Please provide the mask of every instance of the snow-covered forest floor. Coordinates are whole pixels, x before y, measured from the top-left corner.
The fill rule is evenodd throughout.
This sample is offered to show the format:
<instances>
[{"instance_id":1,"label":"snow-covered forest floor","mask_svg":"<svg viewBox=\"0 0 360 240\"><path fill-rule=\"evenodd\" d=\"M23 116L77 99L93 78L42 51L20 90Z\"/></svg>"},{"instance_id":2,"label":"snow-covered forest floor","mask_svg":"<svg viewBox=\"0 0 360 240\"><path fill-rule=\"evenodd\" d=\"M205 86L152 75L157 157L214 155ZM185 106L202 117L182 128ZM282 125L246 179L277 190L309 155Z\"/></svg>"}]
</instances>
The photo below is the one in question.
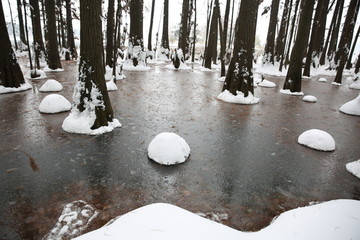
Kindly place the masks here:
<instances>
[{"instance_id":1,"label":"snow-covered forest floor","mask_svg":"<svg viewBox=\"0 0 360 240\"><path fill-rule=\"evenodd\" d=\"M266 79L275 83L276 87L256 87L255 94L261 101L254 105L239 105L226 103L217 99L223 83L219 81L220 71L208 72L200 69L177 71L165 68L166 64L150 64L151 70L146 72L124 72L127 78L117 81L118 90L109 93L115 116L122 124L122 128L116 128L113 132L98 136L77 135L64 132L60 126L69 113L45 114L38 112L39 104L47 94L38 90L47 79L55 79L65 87L59 93L71 102L78 69L74 61L62 61L64 72L45 73L49 77L41 80L30 80L33 89L23 92L0 95L0 140L0 187L2 191L0 198L0 239L40 238L46 235L55 224L65 204L81 199L95 207L98 213L86 230L96 229L115 217L147 204L159 202L170 203L194 212L228 214L222 223L243 231L255 231L267 226L275 216L285 211L314 202L328 201L334 199L360 199L360 180L345 170L345 165L360 158L359 140L360 118L338 112L341 105L359 96L359 90L348 88L349 80L344 75L342 87L332 85L333 76L318 76L303 80L302 92L317 97L317 103L304 102L301 96L290 96L279 93L285 78L265 75ZM148 159L147 148L152 139L161 132L173 132L183 137L191 148L190 158L183 164L171 167L158 165ZM320 152L305 147L297 143L298 136L305 131L314 128L324 130L332 135L337 143L334 152ZM325 77L328 82L318 82L319 77Z\"/></svg>"}]
</instances>

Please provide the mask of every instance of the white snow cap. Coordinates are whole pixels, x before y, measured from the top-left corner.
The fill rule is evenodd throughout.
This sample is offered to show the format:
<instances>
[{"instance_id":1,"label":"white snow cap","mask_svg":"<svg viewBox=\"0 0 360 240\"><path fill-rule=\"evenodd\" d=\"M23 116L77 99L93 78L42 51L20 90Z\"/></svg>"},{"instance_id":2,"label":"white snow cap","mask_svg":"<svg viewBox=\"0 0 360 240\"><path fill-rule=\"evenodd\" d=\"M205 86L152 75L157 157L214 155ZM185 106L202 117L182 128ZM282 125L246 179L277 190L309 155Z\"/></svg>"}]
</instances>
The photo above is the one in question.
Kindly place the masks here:
<instances>
[{"instance_id":1,"label":"white snow cap","mask_svg":"<svg viewBox=\"0 0 360 240\"><path fill-rule=\"evenodd\" d=\"M311 148L322 151L331 151L335 150L335 141L333 137L328 133L324 131L317 129L313 129L303 132L298 138L298 143L299 143L308 147Z\"/></svg>"},{"instance_id":2,"label":"white snow cap","mask_svg":"<svg viewBox=\"0 0 360 240\"><path fill-rule=\"evenodd\" d=\"M357 177L360 178L360 158L359 160L346 164L346 169L351 173Z\"/></svg>"},{"instance_id":3,"label":"white snow cap","mask_svg":"<svg viewBox=\"0 0 360 240\"><path fill-rule=\"evenodd\" d=\"M66 98L61 95L57 94L49 94L51 95L47 95L41 102L39 106L39 111L42 113L57 113L61 112L68 111L71 109L71 104Z\"/></svg>"},{"instance_id":4,"label":"white snow cap","mask_svg":"<svg viewBox=\"0 0 360 240\"><path fill-rule=\"evenodd\" d=\"M305 94L302 92L292 92L288 89L280 89L280 93L287 95L302 96Z\"/></svg>"},{"instance_id":5,"label":"white snow cap","mask_svg":"<svg viewBox=\"0 0 360 240\"><path fill-rule=\"evenodd\" d=\"M237 95L236 96L231 93L227 90L225 90L219 94L217 98L226 102L232 103L243 104L258 104L260 99L253 96L253 94L249 92L248 96L246 97L244 97L244 95L241 91L237 91Z\"/></svg>"},{"instance_id":6,"label":"white snow cap","mask_svg":"<svg viewBox=\"0 0 360 240\"><path fill-rule=\"evenodd\" d=\"M360 93L356 98L342 105L339 110L344 113L351 115L353 115L360 116Z\"/></svg>"},{"instance_id":7,"label":"white snow cap","mask_svg":"<svg viewBox=\"0 0 360 240\"><path fill-rule=\"evenodd\" d=\"M307 95L303 97L303 101L308 102L313 102L311 103L317 102L317 98L315 96L309 95Z\"/></svg>"},{"instance_id":8,"label":"white snow cap","mask_svg":"<svg viewBox=\"0 0 360 240\"><path fill-rule=\"evenodd\" d=\"M60 91L64 88L63 87L58 81L53 79L50 79L46 81L39 89L40 92L53 92Z\"/></svg>"},{"instance_id":9,"label":"white snow cap","mask_svg":"<svg viewBox=\"0 0 360 240\"><path fill-rule=\"evenodd\" d=\"M327 79L322 77L323 78L319 78L318 81L321 82L327 82Z\"/></svg>"},{"instance_id":10,"label":"white snow cap","mask_svg":"<svg viewBox=\"0 0 360 240\"><path fill-rule=\"evenodd\" d=\"M148 147L148 154L149 158L160 164L165 165L173 165L185 162L190 154L190 148L186 141L181 137L174 133L168 132L164 132L157 135L150 143Z\"/></svg>"},{"instance_id":11,"label":"white snow cap","mask_svg":"<svg viewBox=\"0 0 360 240\"><path fill-rule=\"evenodd\" d=\"M272 88L276 87L276 84L273 82L269 81L265 79L261 82L257 84L259 85L258 86L270 88Z\"/></svg>"}]
</instances>

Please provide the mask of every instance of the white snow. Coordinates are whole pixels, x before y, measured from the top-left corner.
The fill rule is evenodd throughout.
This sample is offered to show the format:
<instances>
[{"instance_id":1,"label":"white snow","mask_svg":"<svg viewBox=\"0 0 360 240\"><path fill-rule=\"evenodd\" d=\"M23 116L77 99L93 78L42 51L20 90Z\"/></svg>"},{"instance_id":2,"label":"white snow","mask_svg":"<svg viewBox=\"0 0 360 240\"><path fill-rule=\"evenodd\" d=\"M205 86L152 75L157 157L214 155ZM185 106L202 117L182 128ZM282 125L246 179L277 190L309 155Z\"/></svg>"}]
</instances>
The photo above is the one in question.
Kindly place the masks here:
<instances>
[{"instance_id":1,"label":"white snow","mask_svg":"<svg viewBox=\"0 0 360 240\"><path fill-rule=\"evenodd\" d=\"M48 65L44 67L43 70L45 72L62 72L65 70L61 68L53 69L49 68Z\"/></svg>"},{"instance_id":2,"label":"white snow","mask_svg":"<svg viewBox=\"0 0 360 240\"><path fill-rule=\"evenodd\" d=\"M31 72L35 70L33 70L27 71L24 75L25 78L30 79L42 79L47 78L47 77L46 73L42 70L38 70L37 68L36 73L39 74L40 74L40 76L36 78L31 78Z\"/></svg>"},{"instance_id":3,"label":"white snow","mask_svg":"<svg viewBox=\"0 0 360 240\"><path fill-rule=\"evenodd\" d=\"M174 133L168 132L164 132L157 135L150 143L148 147L148 154L149 158L160 164L165 165L173 165L185 162L190 154L190 148L186 141L181 137Z\"/></svg>"},{"instance_id":4,"label":"white snow","mask_svg":"<svg viewBox=\"0 0 360 240\"><path fill-rule=\"evenodd\" d=\"M225 90L219 94L217 98L226 102L232 103L243 104L258 104L260 99L253 96L253 94L249 92L248 96L246 97L244 97L244 95L241 91L237 91L237 95L236 96L231 93L227 90Z\"/></svg>"},{"instance_id":5,"label":"white snow","mask_svg":"<svg viewBox=\"0 0 360 240\"><path fill-rule=\"evenodd\" d=\"M25 83L21 84L20 87L17 88L5 87L1 85L0 86L0 94L16 92L24 91L32 88L31 84L29 84L25 79Z\"/></svg>"},{"instance_id":6,"label":"white snow","mask_svg":"<svg viewBox=\"0 0 360 240\"><path fill-rule=\"evenodd\" d=\"M144 64L145 63L139 62L137 66L134 66L132 60L129 60L125 61L125 62L123 66L123 70L132 71L150 71L148 70L152 69Z\"/></svg>"},{"instance_id":7,"label":"white snow","mask_svg":"<svg viewBox=\"0 0 360 240\"><path fill-rule=\"evenodd\" d=\"M258 84L261 83L262 79L262 76L259 74L254 74L253 77L254 83Z\"/></svg>"},{"instance_id":8,"label":"white snow","mask_svg":"<svg viewBox=\"0 0 360 240\"><path fill-rule=\"evenodd\" d=\"M120 80L125 78L127 77L123 74L122 70L121 72L120 70L122 63L119 63L116 68L116 80ZM113 69L107 65L105 68L105 80L112 80L113 76L112 73L113 75L112 71Z\"/></svg>"},{"instance_id":9,"label":"white snow","mask_svg":"<svg viewBox=\"0 0 360 240\"><path fill-rule=\"evenodd\" d=\"M360 93L356 98L342 105L339 110L344 113L351 115L353 115L360 116Z\"/></svg>"},{"instance_id":10,"label":"white snow","mask_svg":"<svg viewBox=\"0 0 360 240\"><path fill-rule=\"evenodd\" d=\"M46 81L39 89L40 92L52 92L61 91L63 88L62 84L58 82L59 81L52 79L50 79Z\"/></svg>"},{"instance_id":11,"label":"white snow","mask_svg":"<svg viewBox=\"0 0 360 240\"><path fill-rule=\"evenodd\" d=\"M226 76L223 76L219 78L218 81L223 82L225 81Z\"/></svg>"},{"instance_id":12,"label":"white snow","mask_svg":"<svg viewBox=\"0 0 360 240\"><path fill-rule=\"evenodd\" d=\"M327 79L322 77L323 78L319 78L318 81L321 82L327 82Z\"/></svg>"},{"instance_id":13,"label":"white snow","mask_svg":"<svg viewBox=\"0 0 360 240\"><path fill-rule=\"evenodd\" d=\"M330 84L337 86L341 86L342 84L341 83L333 82Z\"/></svg>"},{"instance_id":14,"label":"white snow","mask_svg":"<svg viewBox=\"0 0 360 240\"><path fill-rule=\"evenodd\" d=\"M108 91L114 91L118 90L118 89L115 83L114 84L114 80L111 80L106 82L106 86Z\"/></svg>"},{"instance_id":15,"label":"white snow","mask_svg":"<svg viewBox=\"0 0 360 240\"><path fill-rule=\"evenodd\" d=\"M175 70L191 70L191 67L187 65L181 61L180 60L180 65L178 69L175 68L173 64L166 65L165 67L166 69Z\"/></svg>"},{"instance_id":16,"label":"white snow","mask_svg":"<svg viewBox=\"0 0 360 240\"><path fill-rule=\"evenodd\" d=\"M346 164L346 167L347 171L348 171L357 177L360 178L360 158L359 160Z\"/></svg>"},{"instance_id":17,"label":"white snow","mask_svg":"<svg viewBox=\"0 0 360 240\"><path fill-rule=\"evenodd\" d=\"M360 90L360 79L357 80L353 82L349 85L349 88Z\"/></svg>"},{"instance_id":18,"label":"white snow","mask_svg":"<svg viewBox=\"0 0 360 240\"><path fill-rule=\"evenodd\" d=\"M311 148L322 151L331 151L335 150L335 141L333 137L328 133L324 131L317 129L313 129L303 132L298 138L298 143L299 143L308 147Z\"/></svg>"},{"instance_id":19,"label":"white snow","mask_svg":"<svg viewBox=\"0 0 360 240\"><path fill-rule=\"evenodd\" d=\"M61 95L57 94L49 94L51 95L47 95L41 102L39 106L39 111L42 113L57 113L61 112L68 111L71 109L71 104L66 98Z\"/></svg>"},{"instance_id":20,"label":"white snow","mask_svg":"<svg viewBox=\"0 0 360 240\"><path fill-rule=\"evenodd\" d=\"M292 92L288 89L280 89L280 93L288 95L301 96L305 95L304 94L303 92Z\"/></svg>"},{"instance_id":21,"label":"white snow","mask_svg":"<svg viewBox=\"0 0 360 240\"><path fill-rule=\"evenodd\" d=\"M269 81L265 79L259 83L258 82L258 86L270 88L272 88L276 87L276 84L273 82Z\"/></svg>"},{"instance_id":22,"label":"white snow","mask_svg":"<svg viewBox=\"0 0 360 240\"><path fill-rule=\"evenodd\" d=\"M295 209L283 213L278 217L267 227L257 232L244 232L236 230L216 222L206 219L188 211L173 205L162 203L151 204L134 210L115 219L115 220L101 228L78 237L77 240L90 240L95 239L99 240L124 239L141 240L145 239L150 240L168 239L177 240L193 240L197 239L216 240L220 239L255 240L273 239L280 240L294 240L317 239L335 240L342 239L358 239L360 235L360 201L341 199Z\"/></svg>"},{"instance_id":23,"label":"white snow","mask_svg":"<svg viewBox=\"0 0 360 240\"><path fill-rule=\"evenodd\" d=\"M303 97L303 101L308 102L314 103L317 102L317 98L315 96L309 95L307 95Z\"/></svg>"}]
</instances>

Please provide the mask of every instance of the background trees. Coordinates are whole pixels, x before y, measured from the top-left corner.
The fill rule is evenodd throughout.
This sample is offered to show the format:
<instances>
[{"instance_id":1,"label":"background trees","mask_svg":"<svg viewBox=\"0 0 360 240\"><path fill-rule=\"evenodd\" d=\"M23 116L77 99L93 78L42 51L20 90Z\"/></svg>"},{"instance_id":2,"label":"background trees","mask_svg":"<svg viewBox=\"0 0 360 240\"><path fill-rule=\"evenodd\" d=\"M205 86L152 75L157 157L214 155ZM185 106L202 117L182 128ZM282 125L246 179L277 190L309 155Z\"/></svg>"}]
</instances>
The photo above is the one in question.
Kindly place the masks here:
<instances>
[{"instance_id":1,"label":"background trees","mask_svg":"<svg viewBox=\"0 0 360 240\"><path fill-rule=\"evenodd\" d=\"M46 41L47 49L47 63L49 68L54 70L60 68L61 68L61 64L59 54L58 47L58 43L56 30L56 26L55 5L55 1L53 0L45 0L46 20L46 27L45 33L47 36L47 43Z\"/></svg>"}]
</instances>

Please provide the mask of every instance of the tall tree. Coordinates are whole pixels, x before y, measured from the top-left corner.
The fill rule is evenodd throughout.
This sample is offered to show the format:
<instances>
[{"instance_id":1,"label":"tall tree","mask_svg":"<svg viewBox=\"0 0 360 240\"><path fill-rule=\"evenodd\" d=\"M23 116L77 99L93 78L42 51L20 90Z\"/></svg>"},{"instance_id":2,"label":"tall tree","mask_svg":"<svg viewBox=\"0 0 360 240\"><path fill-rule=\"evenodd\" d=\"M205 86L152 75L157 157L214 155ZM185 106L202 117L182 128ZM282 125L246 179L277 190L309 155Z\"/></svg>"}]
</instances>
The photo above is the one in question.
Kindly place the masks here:
<instances>
[{"instance_id":1,"label":"tall tree","mask_svg":"<svg viewBox=\"0 0 360 240\"><path fill-rule=\"evenodd\" d=\"M34 42L35 54L36 66L39 70L40 68L40 60L38 60L42 57L45 57L45 48L43 40L41 24L40 15L39 1L37 0L30 0L31 9L32 29Z\"/></svg>"},{"instance_id":2,"label":"tall tree","mask_svg":"<svg viewBox=\"0 0 360 240\"><path fill-rule=\"evenodd\" d=\"M15 50L18 50L18 46L17 41L15 28L14 23L12 12L11 3L10 5L10 0L8 0L8 4L10 13L12 28L13 35L14 41Z\"/></svg>"},{"instance_id":3,"label":"tall tree","mask_svg":"<svg viewBox=\"0 0 360 240\"><path fill-rule=\"evenodd\" d=\"M314 19L312 27L311 34L310 42L308 47L305 65L303 75L310 76L310 71L312 62L314 67L318 67L319 63L319 60L321 53L324 40L325 30L326 26L327 10L329 4L329 0L319 0L317 5Z\"/></svg>"},{"instance_id":4,"label":"tall tree","mask_svg":"<svg viewBox=\"0 0 360 240\"><path fill-rule=\"evenodd\" d=\"M288 28L289 22L289 10L291 9L292 1L290 3L290 0L285 0L280 26L278 35L276 39L275 50L274 55L276 63L277 62L281 62L279 61L283 58L286 40L287 26Z\"/></svg>"},{"instance_id":5,"label":"tall tree","mask_svg":"<svg viewBox=\"0 0 360 240\"><path fill-rule=\"evenodd\" d=\"M61 68L61 64L59 55L56 28L55 4L55 0L45 0L46 22L46 26L47 44L46 42L47 48L47 63L49 68L54 70L58 68Z\"/></svg>"},{"instance_id":6,"label":"tall tree","mask_svg":"<svg viewBox=\"0 0 360 240\"><path fill-rule=\"evenodd\" d=\"M152 51L152 34L153 22L154 16L155 4L155 0L152 0L151 14L150 21L149 31L148 38L148 51Z\"/></svg>"},{"instance_id":7,"label":"tall tree","mask_svg":"<svg viewBox=\"0 0 360 240\"><path fill-rule=\"evenodd\" d=\"M266 43L264 53L264 57L263 62L265 63L269 63L274 64L274 58L275 44L275 40L277 21L279 5L280 0L272 0L270 18L268 30Z\"/></svg>"},{"instance_id":8,"label":"tall tree","mask_svg":"<svg viewBox=\"0 0 360 240\"><path fill-rule=\"evenodd\" d=\"M257 0L242 0L240 6L238 18L236 22L236 27L234 44L233 49L233 56L230 63L223 87L223 91L227 90L234 95L237 95L237 91L241 91L246 98L250 94L254 94L253 83L253 74L252 70L253 64L253 56L255 44L255 40L257 16L259 1Z\"/></svg>"},{"instance_id":9,"label":"tall tree","mask_svg":"<svg viewBox=\"0 0 360 240\"><path fill-rule=\"evenodd\" d=\"M339 32L340 32L340 29L342 17L343 12L344 0L338 0L339 6L336 16L334 12L336 19L330 40L329 44L329 48L327 53L328 59L330 63L330 68L329 66L330 70L332 67L331 63L333 59L337 49Z\"/></svg>"},{"instance_id":10,"label":"tall tree","mask_svg":"<svg viewBox=\"0 0 360 240\"><path fill-rule=\"evenodd\" d=\"M302 70L302 61L308 42L310 31L313 10L314 2L316 0L304 0L304 2L301 6L300 12L300 16L297 34L296 38L291 54L289 67L283 88L285 90L289 89L292 92L301 92Z\"/></svg>"},{"instance_id":11,"label":"tall tree","mask_svg":"<svg viewBox=\"0 0 360 240\"><path fill-rule=\"evenodd\" d=\"M135 1L131 1L130 4L130 28L129 45L130 43L129 50L129 54L128 58L132 60L134 66L137 66L139 62L145 63L143 40L143 0L139 0Z\"/></svg>"},{"instance_id":12,"label":"tall tree","mask_svg":"<svg viewBox=\"0 0 360 240\"><path fill-rule=\"evenodd\" d=\"M25 35L24 24L23 19L22 6L21 0L17 0L18 19L19 21L20 37L20 41L21 39L22 43L26 44L27 40Z\"/></svg>"},{"instance_id":13,"label":"tall tree","mask_svg":"<svg viewBox=\"0 0 360 240\"><path fill-rule=\"evenodd\" d=\"M354 53L356 45L357 45L357 41L360 33L360 26L359 26L355 36L354 41L352 44L352 45L349 55L348 60L346 64L346 69L350 69L352 66L352 57Z\"/></svg>"},{"instance_id":14,"label":"tall tree","mask_svg":"<svg viewBox=\"0 0 360 240\"><path fill-rule=\"evenodd\" d=\"M214 4L211 16L212 16L211 19L209 32L207 38L207 44L205 50L205 60L204 67L207 68L211 69L211 65L212 61L216 61L216 53L217 43L218 35L217 37L218 23L218 17L219 19L217 8L217 4Z\"/></svg>"},{"instance_id":15,"label":"tall tree","mask_svg":"<svg viewBox=\"0 0 360 240\"><path fill-rule=\"evenodd\" d=\"M114 39L114 18L115 4L115 0L109 0L108 3L107 19L106 38L106 62L105 64L109 66L113 66L113 59Z\"/></svg>"},{"instance_id":16,"label":"tall tree","mask_svg":"<svg viewBox=\"0 0 360 240\"><path fill-rule=\"evenodd\" d=\"M168 17L169 7L169 0L164 0L163 20L163 25L161 43L161 49L162 53L166 55L169 59L169 41L168 28L169 28L168 24L168 20L169 16Z\"/></svg>"},{"instance_id":17,"label":"tall tree","mask_svg":"<svg viewBox=\"0 0 360 240\"><path fill-rule=\"evenodd\" d=\"M67 47L70 52L70 55L66 60L70 60L70 57L71 55L71 59L77 59L77 51L75 45L73 28L72 21L72 17L71 4L70 0L65 0L66 13L66 17L67 35Z\"/></svg>"},{"instance_id":18,"label":"tall tree","mask_svg":"<svg viewBox=\"0 0 360 240\"><path fill-rule=\"evenodd\" d=\"M3 7L0 1L0 50L1 54L0 61L0 85L5 87L9 87L16 88L22 86L20 85L25 83L23 75L14 52L12 48L8 33L4 15Z\"/></svg>"},{"instance_id":19,"label":"tall tree","mask_svg":"<svg viewBox=\"0 0 360 240\"><path fill-rule=\"evenodd\" d=\"M196 31L197 25L197 2L198 1L194 0L194 23L193 34L193 38L192 55L192 62L196 61L195 60L195 46L197 39Z\"/></svg>"},{"instance_id":20,"label":"tall tree","mask_svg":"<svg viewBox=\"0 0 360 240\"><path fill-rule=\"evenodd\" d=\"M335 77L334 82L341 84L343 71L345 67L346 62L349 55L349 51L352 38L357 16L358 14L360 5L360 1L356 0L351 0L348 9L341 36L339 44L338 49L335 56L335 62L337 66L337 73Z\"/></svg>"},{"instance_id":21,"label":"tall tree","mask_svg":"<svg viewBox=\"0 0 360 240\"><path fill-rule=\"evenodd\" d=\"M188 56L188 40L187 42L188 25L189 7L190 7L189 0L183 0L182 8L181 21L179 35L178 48L183 50L184 58L187 54Z\"/></svg>"}]
</instances>

